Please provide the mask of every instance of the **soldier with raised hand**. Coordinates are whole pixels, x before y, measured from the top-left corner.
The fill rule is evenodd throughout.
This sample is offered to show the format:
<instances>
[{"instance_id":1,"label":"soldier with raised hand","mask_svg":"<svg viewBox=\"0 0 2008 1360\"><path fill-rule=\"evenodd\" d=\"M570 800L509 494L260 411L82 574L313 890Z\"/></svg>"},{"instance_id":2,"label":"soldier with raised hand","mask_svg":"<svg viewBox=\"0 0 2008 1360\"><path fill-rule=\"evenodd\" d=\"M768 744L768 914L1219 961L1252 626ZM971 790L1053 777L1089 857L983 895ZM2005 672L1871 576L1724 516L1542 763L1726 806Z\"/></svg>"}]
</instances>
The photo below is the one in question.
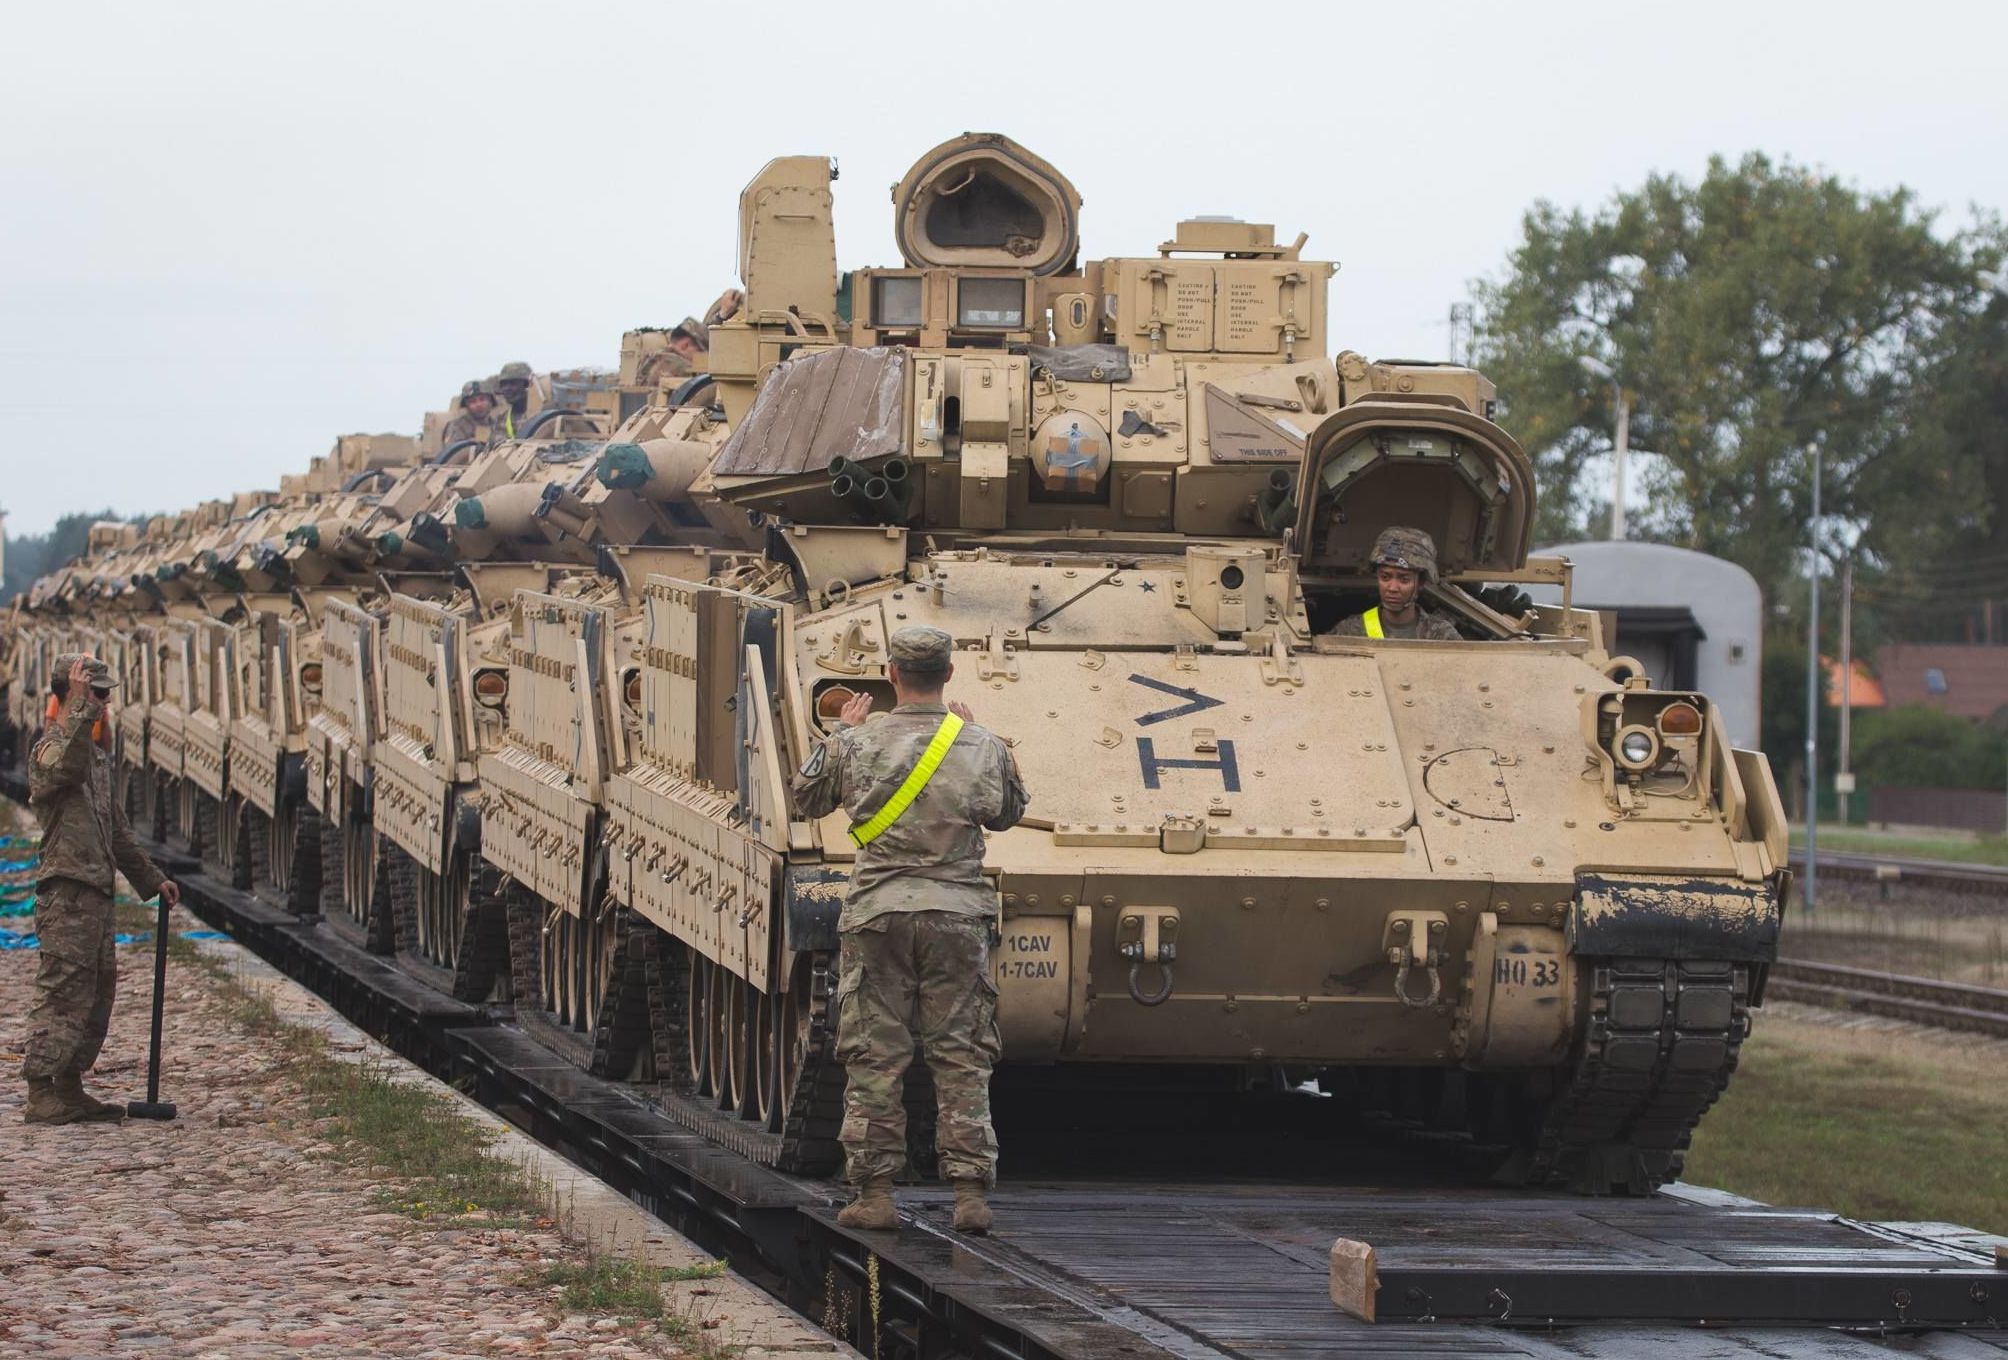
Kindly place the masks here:
<instances>
[{"instance_id":1,"label":"soldier with raised hand","mask_svg":"<svg viewBox=\"0 0 2008 1360\"><path fill-rule=\"evenodd\" d=\"M848 1074L841 1138L858 1198L838 1215L844 1226L891 1230L898 1222L891 1184L905 1160L904 1076L918 1038L934 1080L938 1105L936 1141L941 1171L955 1189L954 1227L982 1235L993 1221L984 1193L995 1181L996 1144L990 1116L989 1082L1000 1047L990 949L998 908L997 889L982 875L986 831L1004 831L1019 822L1029 801L1013 757L1003 740L976 724L965 705L943 703L943 689L953 674L951 637L937 628L906 627L890 639L888 675L898 703L868 723L872 698L861 693L841 710L839 727L810 754L793 783L799 806L811 818L846 808L858 850L841 918L836 1051Z\"/></svg>"},{"instance_id":2,"label":"soldier with raised hand","mask_svg":"<svg viewBox=\"0 0 2008 1360\"><path fill-rule=\"evenodd\" d=\"M1376 607L1342 620L1332 633L1339 636L1460 641L1460 635L1450 620L1420 607L1421 588L1437 575L1437 553L1432 537L1423 530L1404 527L1388 527L1377 537L1370 556L1380 602Z\"/></svg>"},{"instance_id":3,"label":"soldier with raised hand","mask_svg":"<svg viewBox=\"0 0 2008 1360\"><path fill-rule=\"evenodd\" d=\"M113 907L116 874L122 871L142 900L158 895L170 908L179 901L179 890L141 850L112 791L109 701L114 682L105 661L72 652L56 658L53 688L61 706L32 750L30 765L30 802L43 827L35 911L40 959L23 1070L29 1089L25 1122L53 1124L122 1120L123 1108L94 1100L82 1087L81 1074L93 1067L107 1035L114 999L116 970Z\"/></svg>"}]
</instances>

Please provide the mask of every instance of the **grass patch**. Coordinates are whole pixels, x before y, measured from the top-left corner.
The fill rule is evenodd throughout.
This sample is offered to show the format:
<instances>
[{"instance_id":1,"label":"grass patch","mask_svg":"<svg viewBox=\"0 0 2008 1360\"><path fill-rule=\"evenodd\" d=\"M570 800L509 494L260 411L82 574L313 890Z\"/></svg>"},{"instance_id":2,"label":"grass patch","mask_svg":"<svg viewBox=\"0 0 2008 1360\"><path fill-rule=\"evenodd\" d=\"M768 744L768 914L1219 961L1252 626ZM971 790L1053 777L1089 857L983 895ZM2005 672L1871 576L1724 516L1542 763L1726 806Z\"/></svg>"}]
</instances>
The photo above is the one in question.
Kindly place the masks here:
<instances>
[{"instance_id":1,"label":"grass patch","mask_svg":"<svg viewBox=\"0 0 2008 1360\"><path fill-rule=\"evenodd\" d=\"M246 1032L275 1042L292 1081L304 1091L313 1114L327 1122L323 1136L349 1164L374 1169L394 1180L377 1195L383 1206L418 1219L464 1221L489 1226L539 1219L549 1208L547 1188L519 1165L492 1154L493 1132L469 1117L456 1102L428 1086L394 1080L391 1067L372 1061L345 1061L332 1057L320 1032L285 1020L264 994L244 985L220 959L197 953L195 962L220 984L222 1006L231 1022Z\"/></svg>"},{"instance_id":2,"label":"grass patch","mask_svg":"<svg viewBox=\"0 0 2008 1360\"><path fill-rule=\"evenodd\" d=\"M2008 1159L2002 1158L2002 1130L2008 1126L2008 1089L1990 1069L1999 1060L1982 1049L1938 1045L1912 1036L1830 1028L1776 1017L1762 1017L1724 1097L1700 1123L1684 1175L1689 1180L1784 1206L1814 1205L1866 1220L1944 1220L2008 1234Z\"/></svg>"},{"instance_id":3,"label":"grass patch","mask_svg":"<svg viewBox=\"0 0 2008 1360\"><path fill-rule=\"evenodd\" d=\"M561 1287L561 1302L566 1311L605 1314L645 1321L674 1336L689 1339L700 1337L707 1324L686 1314L673 1312L665 1301L662 1286L667 1283L704 1281L721 1277L726 1269L723 1261L711 1261L685 1267L655 1267L638 1258L594 1252L583 1260L555 1262L545 1267L538 1278L545 1284ZM702 1344L697 1349L706 1355L723 1350Z\"/></svg>"},{"instance_id":4,"label":"grass patch","mask_svg":"<svg viewBox=\"0 0 2008 1360\"><path fill-rule=\"evenodd\" d=\"M1928 859L2002 866L2008 866L2008 836L1994 835L1977 837L1953 835L1942 837L1895 834L1859 828L1834 827L1823 824L1819 832L1819 843L1823 850L1845 853L1890 855L1894 857ZM1795 826L1791 834L1791 846L1803 849L1804 829Z\"/></svg>"}]
</instances>

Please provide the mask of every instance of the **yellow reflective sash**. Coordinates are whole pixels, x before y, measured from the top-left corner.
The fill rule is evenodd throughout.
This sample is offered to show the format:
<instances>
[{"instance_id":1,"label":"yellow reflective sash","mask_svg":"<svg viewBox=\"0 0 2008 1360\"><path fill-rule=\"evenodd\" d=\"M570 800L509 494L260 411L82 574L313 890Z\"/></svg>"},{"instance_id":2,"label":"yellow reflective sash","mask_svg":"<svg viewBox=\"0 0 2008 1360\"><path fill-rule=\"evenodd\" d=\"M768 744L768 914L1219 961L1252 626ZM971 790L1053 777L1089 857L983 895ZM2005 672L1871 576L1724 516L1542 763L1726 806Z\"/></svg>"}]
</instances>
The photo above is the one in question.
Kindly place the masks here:
<instances>
[{"instance_id":1,"label":"yellow reflective sash","mask_svg":"<svg viewBox=\"0 0 2008 1360\"><path fill-rule=\"evenodd\" d=\"M1381 639L1385 636L1380 620L1379 610L1377 606L1366 611L1362 616L1366 636L1375 639Z\"/></svg>"},{"instance_id":2,"label":"yellow reflective sash","mask_svg":"<svg viewBox=\"0 0 2008 1360\"><path fill-rule=\"evenodd\" d=\"M915 767L885 804L865 822L850 828L849 834L856 846L863 847L891 827L908 808L930 781L963 726L963 720L953 712L946 714Z\"/></svg>"}]
</instances>

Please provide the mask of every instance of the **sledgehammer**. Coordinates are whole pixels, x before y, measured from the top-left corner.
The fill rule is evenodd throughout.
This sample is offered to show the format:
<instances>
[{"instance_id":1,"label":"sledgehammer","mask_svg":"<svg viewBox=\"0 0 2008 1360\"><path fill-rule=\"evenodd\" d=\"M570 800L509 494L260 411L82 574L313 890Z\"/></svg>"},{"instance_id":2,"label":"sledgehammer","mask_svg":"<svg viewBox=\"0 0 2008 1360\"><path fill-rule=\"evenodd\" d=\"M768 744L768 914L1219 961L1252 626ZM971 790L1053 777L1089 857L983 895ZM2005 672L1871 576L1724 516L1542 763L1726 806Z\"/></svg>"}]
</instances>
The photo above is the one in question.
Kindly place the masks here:
<instances>
[{"instance_id":1,"label":"sledgehammer","mask_svg":"<svg viewBox=\"0 0 2008 1360\"><path fill-rule=\"evenodd\" d=\"M168 894L163 893L159 901L157 927L155 933L155 951L151 1033L148 1074L148 1093L146 1101L129 1101L126 1108L129 1117L165 1121L175 1119L177 1112L175 1104L159 1100L160 1071L170 904Z\"/></svg>"}]
</instances>

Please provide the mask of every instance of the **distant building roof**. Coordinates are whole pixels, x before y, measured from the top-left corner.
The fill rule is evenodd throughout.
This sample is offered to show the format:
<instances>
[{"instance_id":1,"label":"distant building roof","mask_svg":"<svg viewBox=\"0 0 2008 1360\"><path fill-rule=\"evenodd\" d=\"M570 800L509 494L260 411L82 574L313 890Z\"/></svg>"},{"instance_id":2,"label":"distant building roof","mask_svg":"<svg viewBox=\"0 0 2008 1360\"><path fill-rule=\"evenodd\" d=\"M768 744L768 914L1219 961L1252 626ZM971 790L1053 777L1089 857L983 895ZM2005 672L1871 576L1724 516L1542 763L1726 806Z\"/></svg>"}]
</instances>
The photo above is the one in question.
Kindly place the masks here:
<instances>
[{"instance_id":1,"label":"distant building roof","mask_svg":"<svg viewBox=\"0 0 2008 1360\"><path fill-rule=\"evenodd\" d=\"M1847 690L1847 701L1850 708L1885 708L1889 702L1884 688L1861 659L1854 659L1849 668L1852 674ZM1843 690L1841 666L1836 659L1823 656L1822 662L1826 675L1827 692L1825 701L1829 707L1841 707Z\"/></svg>"},{"instance_id":2,"label":"distant building roof","mask_svg":"<svg viewBox=\"0 0 2008 1360\"><path fill-rule=\"evenodd\" d=\"M2008 646L1941 644L1888 644L1876 653L1876 671L1889 705L1919 704L1975 720L1988 719L2008 705Z\"/></svg>"}]
</instances>

